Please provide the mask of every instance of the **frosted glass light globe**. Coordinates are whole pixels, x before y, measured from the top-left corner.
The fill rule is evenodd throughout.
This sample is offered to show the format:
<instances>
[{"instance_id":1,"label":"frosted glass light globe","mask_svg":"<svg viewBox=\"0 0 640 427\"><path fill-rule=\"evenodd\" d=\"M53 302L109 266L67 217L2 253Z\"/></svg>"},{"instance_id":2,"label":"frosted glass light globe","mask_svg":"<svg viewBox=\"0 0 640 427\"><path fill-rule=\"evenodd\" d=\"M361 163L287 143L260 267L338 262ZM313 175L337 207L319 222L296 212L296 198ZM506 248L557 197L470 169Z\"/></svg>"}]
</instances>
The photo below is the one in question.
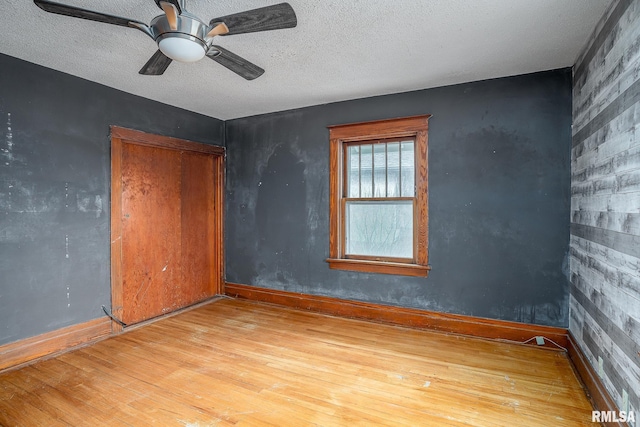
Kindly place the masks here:
<instances>
[{"instance_id":1,"label":"frosted glass light globe","mask_svg":"<svg viewBox=\"0 0 640 427\"><path fill-rule=\"evenodd\" d=\"M197 41L191 39L179 37L166 37L158 42L159 48L165 55L171 59L182 62L194 62L203 58L206 52L203 46Z\"/></svg>"}]
</instances>

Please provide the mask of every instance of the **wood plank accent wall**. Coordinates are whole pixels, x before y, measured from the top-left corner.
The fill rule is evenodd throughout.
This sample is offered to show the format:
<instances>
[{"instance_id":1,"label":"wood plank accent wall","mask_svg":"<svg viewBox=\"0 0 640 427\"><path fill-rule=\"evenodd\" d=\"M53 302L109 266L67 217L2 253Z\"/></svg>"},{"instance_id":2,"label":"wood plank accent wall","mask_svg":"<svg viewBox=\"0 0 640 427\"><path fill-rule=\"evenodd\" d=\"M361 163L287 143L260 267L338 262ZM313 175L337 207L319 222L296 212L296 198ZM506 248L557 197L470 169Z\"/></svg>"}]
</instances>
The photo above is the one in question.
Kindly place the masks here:
<instances>
[{"instance_id":1,"label":"wood plank accent wall","mask_svg":"<svg viewBox=\"0 0 640 427\"><path fill-rule=\"evenodd\" d=\"M630 410L640 413L640 126L640 0L618 0L613 3L596 28L574 67L571 201L570 256L571 283L570 292L570 330L577 345L583 352L594 371L598 373L598 358L602 357L604 375L599 379L622 411L623 391L628 393Z\"/></svg>"},{"instance_id":2,"label":"wood plank accent wall","mask_svg":"<svg viewBox=\"0 0 640 427\"><path fill-rule=\"evenodd\" d=\"M552 340L565 348L568 344L566 330L561 328L482 318L402 307L348 300L316 295L306 294L263 288L241 284L226 282L225 287L225 293L229 296L270 303L345 317L363 319L403 326L413 327L484 338L522 342L536 336L543 336ZM545 346L552 348L558 348L548 342Z\"/></svg>"}]
</instances>

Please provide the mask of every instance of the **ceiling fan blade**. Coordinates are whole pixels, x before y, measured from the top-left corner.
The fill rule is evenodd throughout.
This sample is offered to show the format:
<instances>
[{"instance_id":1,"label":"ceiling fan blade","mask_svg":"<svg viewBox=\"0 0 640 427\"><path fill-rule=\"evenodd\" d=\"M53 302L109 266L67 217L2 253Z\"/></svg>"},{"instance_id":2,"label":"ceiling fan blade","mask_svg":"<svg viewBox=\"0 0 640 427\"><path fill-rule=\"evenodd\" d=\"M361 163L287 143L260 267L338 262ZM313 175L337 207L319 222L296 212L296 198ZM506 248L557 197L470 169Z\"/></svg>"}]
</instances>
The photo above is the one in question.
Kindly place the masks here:
<instances>
[{"instance_id":1,"label":"ceiling fan blade","mask_svg":"<svg viewBox=\"0 0 640 427\"><path fill-rule=\"evenodd\" d=\"M182 9L179 0L155 0L155 1L159 8L164 10L164 8L161 3L169 3L175 7L178 13L178 14L182 14Z\"/></svg>"},{"instance_id":2,"label":"ceiling fan blade","mask_svg":"<svg viewBox=\"0 0 640 427\"><path fill-rule=\"evenodd\" d=\"M214 45L207 54L208 57L235 73L248 80L252 80L260 76L264 73L264 69L263 69L241 57L219 46Z\"/></svg>"},{"instance_id":3,"label":"ceiling fan blade","mask_svg":"<svg viewBox=\"0 0 640 427\"><path fill-rule=\"evenodd\" d=\"M34 3L44 11L57 14L100 22L127 27L135 27L133 28L147 27L147 25L138 21L126 18L106 14L57 3L46 0L34 0Z\"/></svg>"},{"instance_id":4,"label":"ceiling fan blade","mask_svg":"<svg viewBox=\"0 0 640 427\"><path fill-rule=\"evenodd\" d=\"M164 55L159 49L142 68L139 72L139 74L146 75L162 75L173 60Z\"/></svg>"},{"instance_id":5,"label":"ceiling fan blade","mask_svg":"<svg viewBox=\"0 0 640 427\"><path fill-rule=\"evenodd\" d=\"M169 2L165 1L160 1L160 4L166 16L171 30L177 30L178 25L177 23L179 12L175 5Z\"/></svg>"},{"instance_id":6,"label":"ceiling fan blade","mask_svg":"<svg viewBox=\"0 0 640 427\"><path fill-rule=\"evenodd\" d=\"M229 31L228 27L223 23L220 23L214 27L207 33L206 38L212 38L219 35L224 35L228 33Z\"/></svg>"},{"instance_id":7,"label":"ceiling fan blade","mask_svg":"<svg viewBox=\"0 0 640 427\"><path fill-rule=\"evenodd\" d=\"M228 35L240 34L254 32L290 28L297 26L297 19L293 8L287 3L281 3L275 5L251 10L221 17L213 19L209 22L211 26L217 23L225 23L229 29Z\"/></svg>"}]
</instances>

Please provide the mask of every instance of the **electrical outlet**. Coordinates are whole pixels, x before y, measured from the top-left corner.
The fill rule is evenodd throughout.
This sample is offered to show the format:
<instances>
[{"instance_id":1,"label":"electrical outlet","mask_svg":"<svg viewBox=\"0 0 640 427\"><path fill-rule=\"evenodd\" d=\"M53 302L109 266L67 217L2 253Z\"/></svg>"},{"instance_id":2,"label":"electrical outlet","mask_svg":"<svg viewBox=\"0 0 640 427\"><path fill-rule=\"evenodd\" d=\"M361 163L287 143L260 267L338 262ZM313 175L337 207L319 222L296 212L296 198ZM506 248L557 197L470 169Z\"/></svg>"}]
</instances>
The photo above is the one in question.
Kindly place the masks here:
<instances>
[{"instance_id":1,"label":"electrical outlet","mask_svg":"<svg viewBox=\"0 0 640 427\"><path fill-rule=\"evenodd\" d=\"M623 411L627 413L629 412L629 397L627 391L623 389L622 394L622 398L621 411Z\"/></svg>"},{"instance_id":2,"label":"electrical outlet","mask_svg":"<svg viewBox=\"0 0 640 427\"><path fill-rule=\"evenodd\" d=\"M536 343L541 346L545 344L545 340L544 337L540 336L536 336Z\"/></svg>"},{"instance_id":3,"label":"electrical outlet","mask_svg":"<svg viewBox=\"0 0 640 427\"><path fill-rule=\"evenodd\" d=\"M598 356L598 375L602 378L604 378L604 373L603 360L601 356Z\"/></svg>"}]
</instances>

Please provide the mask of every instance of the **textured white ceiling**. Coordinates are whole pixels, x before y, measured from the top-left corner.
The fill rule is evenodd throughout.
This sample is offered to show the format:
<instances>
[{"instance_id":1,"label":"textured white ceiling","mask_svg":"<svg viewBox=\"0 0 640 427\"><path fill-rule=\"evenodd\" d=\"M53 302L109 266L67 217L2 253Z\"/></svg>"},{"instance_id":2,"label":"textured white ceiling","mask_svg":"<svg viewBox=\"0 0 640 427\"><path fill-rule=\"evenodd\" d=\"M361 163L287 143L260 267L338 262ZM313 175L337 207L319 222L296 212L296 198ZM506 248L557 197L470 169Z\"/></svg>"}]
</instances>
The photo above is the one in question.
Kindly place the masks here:
<instances>
[{"instance_id":1,"label":"textured white ceiling","mask_svg":"<svg viewBox=\"0 0 640 427\"><path fill-rule=\"evenodd\" d=\"M45 13L28 0L3 0L3 12L0 16L0 52L128 92L221 119L228 119L337 101L413 90L571 66L612 0L289 0L298 17L298 26L293 29L220 37L216 43L264 68L265 75L248 82L207 58L191 64L173 62L163 76L141 76L138 71L156 50L153 40L138 30ZM146 22L161 12L152 0L56 0L62 3ZM211 18L277 3L281 0L187 0L187 9L208 23Z\"/></svg>"}]
</instances>

